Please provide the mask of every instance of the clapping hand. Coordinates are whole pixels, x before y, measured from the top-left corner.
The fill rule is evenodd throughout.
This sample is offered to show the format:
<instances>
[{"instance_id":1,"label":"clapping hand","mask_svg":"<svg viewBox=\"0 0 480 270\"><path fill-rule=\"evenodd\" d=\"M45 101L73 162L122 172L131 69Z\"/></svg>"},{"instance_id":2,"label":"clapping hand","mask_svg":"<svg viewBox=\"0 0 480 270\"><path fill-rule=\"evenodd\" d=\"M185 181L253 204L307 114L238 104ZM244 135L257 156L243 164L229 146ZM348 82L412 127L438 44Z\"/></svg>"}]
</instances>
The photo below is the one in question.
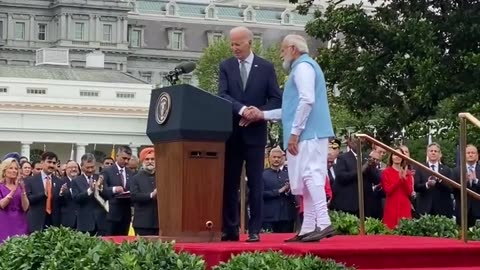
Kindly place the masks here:
<instances>
[{"instance_id":1,"label":"clapping hand","mask_svg":"<svg viewBox=\"0 0 480 270\"><path fill-rule=\"evenodd\" d=\"M243 112L242 117L239 123L239 125L245 127L252 123L253 122L261 120L264 118L263 113L262 111L261 111L257 108L253 106L248 106Z\"/></svg>"}]
</instances>

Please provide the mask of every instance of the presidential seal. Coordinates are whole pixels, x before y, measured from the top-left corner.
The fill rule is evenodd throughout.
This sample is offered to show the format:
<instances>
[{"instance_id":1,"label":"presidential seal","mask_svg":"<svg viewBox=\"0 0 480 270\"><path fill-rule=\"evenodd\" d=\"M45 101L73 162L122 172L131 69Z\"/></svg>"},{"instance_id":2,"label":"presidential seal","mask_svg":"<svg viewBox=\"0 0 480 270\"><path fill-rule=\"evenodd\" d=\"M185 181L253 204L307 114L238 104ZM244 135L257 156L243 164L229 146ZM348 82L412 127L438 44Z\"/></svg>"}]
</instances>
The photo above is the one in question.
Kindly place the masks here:
<instances>
[{"instance_id":1,"label":"presidential seal","mask_svg":"<svg viewBox=\"0 0 480 270\"><path fill-rule=\"evenodd\" d=\"M171 108L171 98L169 94L165 92L164 92L162 93L161 93L157 101L156 108L155 116L158 124L163 125L166 121L168 118Z\"/></svg>"}]
</instances>

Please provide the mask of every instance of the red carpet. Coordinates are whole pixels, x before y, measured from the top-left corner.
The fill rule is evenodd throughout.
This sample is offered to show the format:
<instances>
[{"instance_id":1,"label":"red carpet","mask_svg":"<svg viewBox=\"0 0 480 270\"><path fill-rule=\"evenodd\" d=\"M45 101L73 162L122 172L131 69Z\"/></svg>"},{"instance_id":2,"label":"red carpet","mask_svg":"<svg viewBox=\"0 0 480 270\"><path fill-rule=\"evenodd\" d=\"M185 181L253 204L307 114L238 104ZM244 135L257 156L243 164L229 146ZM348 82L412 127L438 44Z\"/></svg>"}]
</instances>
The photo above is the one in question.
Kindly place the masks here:
<instances>
[{"instance_id":1,"label":"red carpet","mask_svg":"<svg viewBox=\"0 0 480 270\"><path fill-rule=\"evenodd\" d=\"M262 234L260 243L232 242L204 243L179 243L175 244L176 249L203 256L209 267L217 265L220 261L227 261L232 255L249 251L280 250L287 254L295 254L302 255L308 253L324 258L330 258L348 265L361 269L437 268L466 267L470 269L480 269L480 242L470 242L465 244L459 240L439 238L399 236L337 236L314 243L283 243L283 240L293 236L289 234ZM125 241L133 241L135 237L105 237L105 239L112 240L118 243ZM245 239L244 235L241 240Z\"/></svg>"}]
</instances>

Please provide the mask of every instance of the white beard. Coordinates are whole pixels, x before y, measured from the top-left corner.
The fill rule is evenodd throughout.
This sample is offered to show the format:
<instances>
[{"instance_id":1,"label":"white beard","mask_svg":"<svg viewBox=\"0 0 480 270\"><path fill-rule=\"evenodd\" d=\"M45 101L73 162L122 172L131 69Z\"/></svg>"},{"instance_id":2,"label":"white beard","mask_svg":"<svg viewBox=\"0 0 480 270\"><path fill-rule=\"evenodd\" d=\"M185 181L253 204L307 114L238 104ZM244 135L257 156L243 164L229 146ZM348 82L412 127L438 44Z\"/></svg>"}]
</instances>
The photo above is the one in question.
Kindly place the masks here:
<instances>
[{"instance_id":1,"label":"white beard","mask_svg":"<svg viewBox=\"0 0 480 270\"><path fill-rule=\"evenodd\" d=\"M291 67L291 62L292 61L288 60L285 59L282 64L282 68L287 72L289 72Z\"/></svg>"}]
</instances>

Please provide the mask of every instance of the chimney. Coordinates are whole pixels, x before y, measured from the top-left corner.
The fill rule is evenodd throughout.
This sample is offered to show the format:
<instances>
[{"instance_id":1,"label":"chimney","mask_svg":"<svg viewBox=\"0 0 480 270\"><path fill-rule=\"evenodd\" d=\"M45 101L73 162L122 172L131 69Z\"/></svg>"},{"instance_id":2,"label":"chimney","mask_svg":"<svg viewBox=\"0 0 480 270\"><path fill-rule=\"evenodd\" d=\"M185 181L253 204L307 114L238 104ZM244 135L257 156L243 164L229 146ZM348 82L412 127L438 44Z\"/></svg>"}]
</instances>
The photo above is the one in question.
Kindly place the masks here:
<instances>
[{"instance_id":1,"label":"chimney","mask_svg":"<svg viewBox=\"0 0 480 270\"><path fill-rule=\"evenodd\" d=\"M104 53L99 50L96 50L86 55L86 68L91 68L104 69L104 63L105 57Z\"/></svg>"}]
</instances>

